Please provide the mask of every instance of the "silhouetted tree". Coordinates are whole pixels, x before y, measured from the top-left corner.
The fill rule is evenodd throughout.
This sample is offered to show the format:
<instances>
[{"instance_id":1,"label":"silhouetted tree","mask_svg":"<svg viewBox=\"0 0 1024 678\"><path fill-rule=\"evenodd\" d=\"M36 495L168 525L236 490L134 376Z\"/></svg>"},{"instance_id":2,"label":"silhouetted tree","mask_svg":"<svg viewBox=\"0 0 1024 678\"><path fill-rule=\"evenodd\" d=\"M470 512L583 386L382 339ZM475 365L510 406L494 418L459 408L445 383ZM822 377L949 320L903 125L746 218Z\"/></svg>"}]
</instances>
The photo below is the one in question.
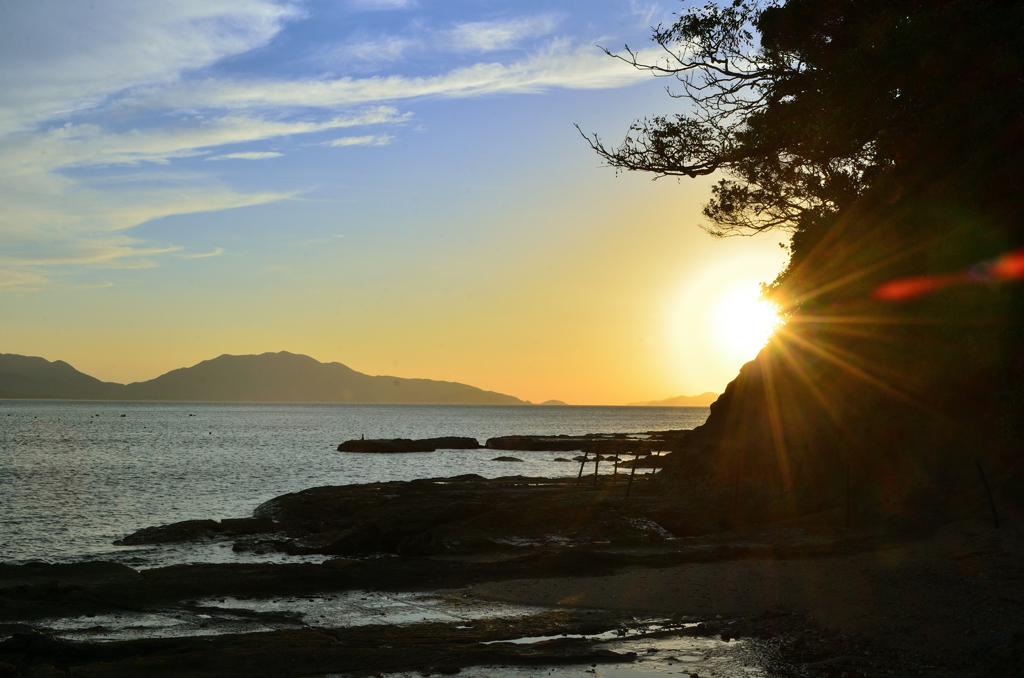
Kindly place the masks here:
<instances>
[{"instance_id":1,"label":"silhouetted tree","mask_svg":"<svg viewBox=\"0 0 1024 678\"><path fill-rule=\"evenodd\" d=\"M673 25L655 28L656 56L628 49L614 56L656 76L674 79L668 93L679 100L681 113L636 120L621 146L609 147L596 135L586 139L613 168L675 177L720 176L704 212L711 234L726 236L780 230L790 233L790 262L772 286L772 297L790 313L790 322L725 391L703 430L725 483L743 468L762 478L775 473L781 486L822 487L845 481L849 459L881 494L898 485L908 497L913 486L932 498L955 495L960 479L975 478L975 454L1024 508L1024 284L999 282L1022 277L1019 252L1012 275L994 279L992 258L1024 246L1024 3L995 0L739 0L681 11ZM909 280L940 281L935 293L894 300L877 294L887 284Z\"/></svg>"},{"instance_id":2,"label":"silhouetted tree","mask_svg":"<svg viewBox=\"0 0 1024 678\"><path fill-rule=\"evenodd\" d=\"M660 77L674 78L679 85L669 93L683 101L687 112L635 121L621 146L610 148L595 134L587 140L612 167L670 176L724 175L704 209L708 231L720 237L779 229L793 234L793 263L797 265L835 220L874 187L883 187L891 203L901 198L901 187L940 180L969 195L967 201L1016 200L1024 184L1021 150L1024 116L1024 3L989 0L789 0L778 3L740 0L685 10L673 25L654 29L653 39L661 49L653 60L629 49L613 56ZM1020 243L1018 223L1010 240Z\"/></svg>"}]
</instances>

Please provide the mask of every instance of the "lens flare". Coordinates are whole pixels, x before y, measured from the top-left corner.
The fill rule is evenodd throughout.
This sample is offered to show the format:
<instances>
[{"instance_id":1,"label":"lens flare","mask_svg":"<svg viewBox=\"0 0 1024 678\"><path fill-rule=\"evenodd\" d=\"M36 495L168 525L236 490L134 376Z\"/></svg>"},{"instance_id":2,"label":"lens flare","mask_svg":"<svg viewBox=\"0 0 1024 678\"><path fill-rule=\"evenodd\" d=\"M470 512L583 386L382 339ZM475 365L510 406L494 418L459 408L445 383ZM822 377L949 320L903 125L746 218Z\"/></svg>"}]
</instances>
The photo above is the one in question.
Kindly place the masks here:
<instances>
[{"instance_id":1,"label":"lens flare","mask_svg":"<svg viewBox=\"0 0 1024 678\"><path fill-rule=\"evenodd\" d=\"M948 287L1001 282L1024 279L1024 248L1006 253L995 259L979 263L961 272L945 275L928 275L903 278L889 281L877 287L872 294L874 299L888 301L899 301L924 296Z\"/></svg>"}]
</instances>

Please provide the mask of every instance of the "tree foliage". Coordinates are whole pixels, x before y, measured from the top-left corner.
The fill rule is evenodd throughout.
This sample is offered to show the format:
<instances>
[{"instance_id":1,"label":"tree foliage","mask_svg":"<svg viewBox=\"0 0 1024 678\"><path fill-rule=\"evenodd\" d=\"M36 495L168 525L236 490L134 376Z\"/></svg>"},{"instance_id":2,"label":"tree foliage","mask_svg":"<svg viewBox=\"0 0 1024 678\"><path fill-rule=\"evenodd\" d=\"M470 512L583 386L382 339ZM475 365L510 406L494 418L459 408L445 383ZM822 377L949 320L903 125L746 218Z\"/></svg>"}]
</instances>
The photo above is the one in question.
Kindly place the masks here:
<instances>
[{"instance_id":1,"label":"tree foliage","mask_svg":"<svg viewBox=\"0 0 1024 678\"><path fill-rule=\"evenodd\" d=\"M866 193L880 186L896 186L925 177L969 181L982 190L1019 191L1011 175L1021 169L1020 153L1024 116L1024 3L982 0L788 0L763 3L758 0L738 0L726 5L711 4L683 11L673 25L653 30L660 56L652 60L630 49L614 56L655 75L676 80L669 93L685 102L685 113L636 120L620 147L608 147L596 134L587 140L612 167L670 176L723 175L704 209L710 233L723 236L779 229L794 233L793 258L801 256L801 242L813 242Z\"/></svg>"},{"instance_id":2,"label":"tree foliage","mask_svg":"<svg viewBox=\"0 0 1024 678\"><path fill-rule=\"evenodd\" d=\"M843 464L851 464L882 496L898 486L902 497L930 497L929 512L960 492L979 459L998 476L1018 507L1024 507L1024 283L992 276L1000 255L1024 249L1024 2L996 0L731 0L683 11L671 26L654 29L657 57L628 49L613 56L671 82L681 113L636 120L620 146L608 147L595 135L587 140L612 167L662 176L720 178L703 212L716 235L754 234L775 229L790 232L790 261L768 293L790 320L726 390L702 430L724 478L734 478L746 466L761 479L776 474L782 487L826 488ZM956 281L911 299L887 300L876 293L889 283Z\"/></svg>"}]
</instances>

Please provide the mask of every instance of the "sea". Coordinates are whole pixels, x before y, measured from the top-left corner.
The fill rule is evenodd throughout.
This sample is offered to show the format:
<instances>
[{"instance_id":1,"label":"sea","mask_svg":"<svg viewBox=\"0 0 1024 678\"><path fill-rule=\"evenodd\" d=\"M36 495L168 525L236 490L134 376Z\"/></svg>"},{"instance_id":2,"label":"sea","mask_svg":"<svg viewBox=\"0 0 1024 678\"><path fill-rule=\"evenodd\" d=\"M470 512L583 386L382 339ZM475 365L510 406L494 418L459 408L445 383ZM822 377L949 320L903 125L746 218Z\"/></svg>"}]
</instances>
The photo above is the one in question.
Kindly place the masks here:
<instances>
[{"instance_id":1,"label":"sea","mask_svg":"<svg viewBox=\"0 0 1024 678\"><path fill-rule=\"evenodd\" d=\"M194 562L295 562L294 556L234 554L229 543L119 547L111 543L140 528L186 520L248 517L262 501L311 487L475 474L490 478L514 475L560 477L577 474L579 465L553 461L575 453L451 450L393 455L342 453L335 448L345 440L360 438L419 438L466 435L480 440L503 435L580 435L590 433L632 433L697 427L708 418L709 407L476 406L28 401L0 400L0 563L112 561L143 568ZM498 455L514 455L523 462L493 462Z\"/></svg>"}]
</instances>

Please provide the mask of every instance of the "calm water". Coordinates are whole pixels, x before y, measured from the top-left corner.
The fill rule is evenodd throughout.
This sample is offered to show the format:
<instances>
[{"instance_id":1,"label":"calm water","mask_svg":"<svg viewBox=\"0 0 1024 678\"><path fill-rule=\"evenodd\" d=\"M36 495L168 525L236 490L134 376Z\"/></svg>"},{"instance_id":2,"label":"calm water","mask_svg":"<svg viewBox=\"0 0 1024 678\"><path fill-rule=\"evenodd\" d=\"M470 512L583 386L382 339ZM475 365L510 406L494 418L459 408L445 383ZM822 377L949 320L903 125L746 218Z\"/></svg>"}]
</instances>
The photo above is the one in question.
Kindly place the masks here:
<instances>
[{"instance_id":1,"label":"calm water","mask_svg":"<svg viewBox=\"0 0 1024 678\"><path fill-rule=\"evenodd\" d=\"M230 545L114 548L111 542L141 527L189 519L247 517L258 504L276 496L315 486L412 479L474 473L487 477L508 475L561 476L575 474L579 466L551 460L566 453L514 452L524 463L491 462L502 451L476 450L394 455L361 455L336 452L338 443L364 435L368 438L471 436L481 441L499 435L608 433L693 428L707 419L709 408L549 407L146 403L0 401L0 563L39 560L59 562L101 557L141 567L187 561L269 559L230 552Z\"/></svg>"}]
</instances>

